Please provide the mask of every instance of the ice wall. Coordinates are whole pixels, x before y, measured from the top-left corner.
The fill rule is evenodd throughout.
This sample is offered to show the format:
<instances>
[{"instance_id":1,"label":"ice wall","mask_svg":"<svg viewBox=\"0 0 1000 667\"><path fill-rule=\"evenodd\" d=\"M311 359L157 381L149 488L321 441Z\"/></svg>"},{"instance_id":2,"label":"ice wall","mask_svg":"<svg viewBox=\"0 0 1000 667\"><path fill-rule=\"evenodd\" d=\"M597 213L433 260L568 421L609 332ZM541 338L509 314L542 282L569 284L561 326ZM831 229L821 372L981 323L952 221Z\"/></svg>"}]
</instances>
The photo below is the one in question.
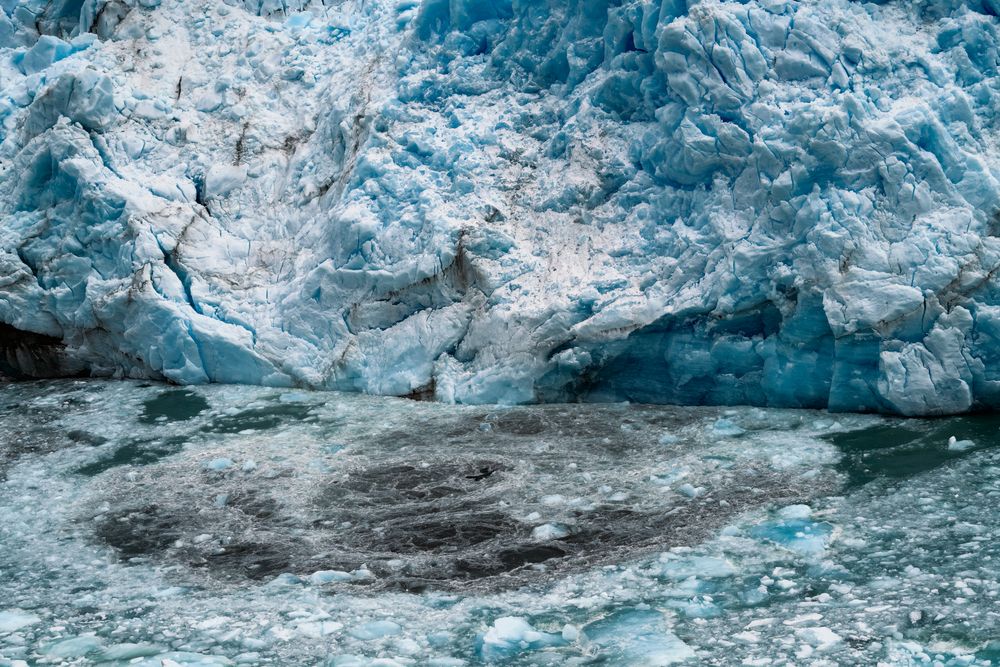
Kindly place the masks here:
<instances>
[{"instance_id":1,"label":"ice wall","mask_svg":"<svg viewBox=\"0 0 1000 667\"><path fill-rule=\"evenodd\" d=\"M602 0L234 2L1 0L0 34L0 324L44 337L46 352L0 341L0 366L10 372L79 372L165 378L179 383L232 382L311 386L472 402L602 400L824 407L923 415L1000 406L1000 162L997 121L1000 68L997 1L928 0L870 3L841 0Z\"/></svg>"}]
</instances>

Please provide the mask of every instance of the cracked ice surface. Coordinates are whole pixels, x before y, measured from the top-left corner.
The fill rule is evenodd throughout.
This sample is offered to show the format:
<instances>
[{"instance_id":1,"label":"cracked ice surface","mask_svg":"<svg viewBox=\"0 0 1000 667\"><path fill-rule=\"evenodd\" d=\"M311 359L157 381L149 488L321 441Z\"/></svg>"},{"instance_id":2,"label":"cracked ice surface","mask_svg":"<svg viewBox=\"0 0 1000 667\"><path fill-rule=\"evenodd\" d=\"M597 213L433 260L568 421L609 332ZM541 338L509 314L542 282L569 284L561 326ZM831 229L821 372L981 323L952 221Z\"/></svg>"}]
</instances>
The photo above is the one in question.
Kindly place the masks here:
<instances>
[{"instance_id":1,"label":"cracked ice surface","mask_svg":"<svg viewBox=\"0 0 1000 667\"><path fill-rule=\"evenodd\" d=\"M132 382L62 381L7 385L0 394L0 612L0 665L351 665L733 665L990 665L997 661L1000 537L994 517L1000 486L999 420L986 416L926 421L765 409L608 406L457 407L345 394L218 386L189 389ZM976 443L960 452L948 446L952 436Z\"/></svg>"},{"instance_id":2,"label":"cracked ice surface","mask_svg":"<svg viewBox=\"0 0 1000 667\"><path fill-rule=\"evenodd\" d=\"M459 403L514 403L568 399L818 407L920 414L955 413L1000 403L997 107L999 82L996 0L833 1L503 0L183 3L154 0L8 1L0 5L0 318L4 371L38 376L80 373L337 389L400 395L416 392Z\"/></svg>"}]
</instances>

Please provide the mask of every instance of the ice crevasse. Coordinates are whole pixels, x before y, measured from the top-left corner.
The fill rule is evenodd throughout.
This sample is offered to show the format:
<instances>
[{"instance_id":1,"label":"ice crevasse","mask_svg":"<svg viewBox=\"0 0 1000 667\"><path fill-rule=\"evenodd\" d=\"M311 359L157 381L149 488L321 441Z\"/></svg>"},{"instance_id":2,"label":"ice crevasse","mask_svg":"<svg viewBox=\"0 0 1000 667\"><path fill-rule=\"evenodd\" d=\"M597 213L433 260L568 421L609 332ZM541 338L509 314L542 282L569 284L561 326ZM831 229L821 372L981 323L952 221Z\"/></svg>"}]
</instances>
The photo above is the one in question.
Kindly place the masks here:
<instances>
[{"instance_id":1,"label":"ice crevasse","mask_svg":"<svg viewBox=\"0 0 1000 667\"><path fill-rule=\"evenodd\" d=\"M118 375L188 383L227 382L349 390L468 403L583 400L790 406L919 414L953 413L1000 406L1000 0L493 0L205 0L0 0L0 367L7 375Z\"/></svg>"}]
</instances>

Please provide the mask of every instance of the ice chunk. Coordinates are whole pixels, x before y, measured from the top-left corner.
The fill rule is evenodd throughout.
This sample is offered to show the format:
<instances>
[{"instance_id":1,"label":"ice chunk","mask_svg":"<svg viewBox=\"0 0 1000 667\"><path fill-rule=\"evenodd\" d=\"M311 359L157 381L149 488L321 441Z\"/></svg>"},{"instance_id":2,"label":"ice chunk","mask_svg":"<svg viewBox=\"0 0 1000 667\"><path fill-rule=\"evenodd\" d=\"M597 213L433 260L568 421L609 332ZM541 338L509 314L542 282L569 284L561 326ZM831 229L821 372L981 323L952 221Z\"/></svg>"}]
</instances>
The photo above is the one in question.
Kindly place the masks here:
<instances>
[{"instance_id":1,"label":"ice chunk","mask_svg":"<svg viewBox=\"0 0 1000 667\"><path fill-rule=\"evenodd\" d=\"M734 565L726 559L707 556L688 557L669 554L661 558L663 576L678 580L694 577L704 579L712 579L729 577L736 573Z\"/></svg>"},{"instance_id":2,"label":"ice chunk","mask_svg":"<svg viewBox=\"0 0 1000 667\"><path fill-rule=\"evenodd\" d=\"M779 510L778 514L782 519L791 520L804 520L810 518L812 511L808 505L798 504L784 507Z\"/></svg>"},{"instance_id":3,"label":"ice chunk","mask_svg":"<svg viewBox=\"0 0 1000 667\"><path fill-rule=\"evenodd\" d=\"M310 577L311 582L318 585L337 582L350 581L353 577L351 573L344 571L328 570L314 572Z\"/></svg>"},{"instance_id":4,"label":"ice chunk","mask_svg":"<svg viewBox=\"0 0 1000 667\"><path fill-rule=\"evenodd\" d=\"M54 658L80 658L96 652L103 646L103 641L99 638L92 635L83 635L81 636L61 640L50 645L45 651L46 655L52 656Z\"/></svg>"},{"instance_id":5,"label":"ice chunk","mask_svg":"<svg viewBox=\"0 0 1000 667\"><path fill-rule=\"evenodd\" d=\"M795 630L796 637L800 640L819 651L827 651L834 647L843 641L840 636L827 627L818 626L814 627L800 628Z\"/></svg>"},{"instance_id":6,"label":"ice chunk","mask_svg":"<svg viewBox=\"0 0 1000 667\"><path fill-rule=\"evenodd\" d=\"M39 617L19 609L8 609L0 612L0 633L4 633L13 632L22 628L39 623L41 619Z\"/></svg>"},{"instance_id":7,"label":"ice chunk","mask_svg":"<svg viewBox=\"0 0 1000 667\"><path fill-rule=\"evenodd\" d=\"M402 632L401 626L394 622L386 620L368 622L350 629L349 634L357 639L364 640L371 640L398 635Z\"/></svg>"},{"instance_id":8,"label":"ice chunk","mask_svg":"<svg viewBox=\"0 0 1000 667\"><path fill-rule=\"evenodd\" d=\"M569 529L565 525L554 523L547 523L536 527L532 531L532 539L539 541L547 541L560 539L570 535Z\"/></svg>"},{"instance_id":9,"label":"ice chunk","mask_svg":"<svg viewBox=\"0 0 1000 667\"><path fill-rule=\"evenodd\" d=\"M373 658L363 655L346 654L334 656L326 663L333 667L407 667L411 662L405 659L398 660L390 658Z\"/></svg>"},{"instance_id":10,"label":"ice chunk","mask_svg":"<svg viewBox=\"0 0 1000 667\"><path fill-rule=\"evenodd\" d=\"M43 71L57 61L69 56L74 50L72 45L56 37L48 35L42 35L34 45L24 53L14 58L15 62L24 74L32 74Z\"/></svg>"},{"instance_id":11,"label":"ice chunk","mask_svg":"<svg viewBox=\"0 0 1000 667\"><path fill-rule=\"evenodd\" d=\"M374 578L373 572L364 567L349 572L338 570L325 570L317 571L310 575L309 580L312 584L320 586L328 584L347 582L351 581L356 582L361 582L370 580Z\"/></svg>"},{"instance_id":12,"label":"ice chunk","mask_svg":"<svg viewBox=\"0 0 1000 667\"><path fill-rule=\"evenodd\" d=\"M737 437L744 434L745 430L728 418L720 418L714 422L712 429L714 433L721 437Z\"/></svg>"},{"instance_id":13,"label":"ice chunk","mask_svg":"<svg viewBox=\"0 0 1000 667\"><path fill-rule=\"evenodd\" d=\"M586 625L581 632L592 642L606 651L605 655L614 662L623 664L657 666L677 664L691 659L696 654L690 647L666 629L663 614L652 610L630 610L626 609L615 613Z\"/></svg>"},{"instance_id":14,"label":"ice chunk","mask_svg":"<svg viewBox=\"0 0 1000 667\"><path fill-rule=\"evenodd\" d=\"M768 522L755 527L750 532L756 538L768 540L804 555L816 557L822 555L826 549L828 541L833 531L833 527L829 524L824 522L818 522L808 519L790 519L777 522Z\"/></svg>"},{"instance_id":15,"label":"ice chunk","mask_svg":"<svg viewBox=\"0 0 1000 667\"><path fill-rule=\"evenodd\" d=\"M234 463L230 458L220 457L211 460L205 464L205 467L210 470L219 472L227 470L233 467Z\"/></svg>"},{"instance_id":16,"label":"ice chunk","mask_svg":"<svg viewBox=\"0 0 1000 667\"><path fill-rule=\"evenodd\" d=\"M480 653L483 659L490 661L504 659L525 651L532 651L551 646L563 645L566 641L561 634L548 633L535 630L526 618L519 617L502 617L495 620L493 624L482 637L480 644Z\"/></svg>"},{"instance_id":17,"label":"ice chunk","mask_svg":"<svg viewBox=\"0 0 1000 667\"><path fill-rule=\"evenodd\" d=\"M688 498L695 498L704 493L705 491L704 487L696 487L689 483L684 483L677 487L677 492Z\"/></svg>"},{"instance_id":18,"label":"ice chunk","mask_svg":"<svg viewBox=\"0 0 1000 667\"><path fill-rule=\"evenodd\" d=\"M155 656L163 652L165 649L159 645L147 643L122 643L108 646L100 653L100 659L107 661L128 661L143 657Z\"/></svg>"},{"instance_id":19,"label":"ice chunk","mask_svg":"<svg viewBox=\"0 0 1000 667\"><path fill-rule=\"evenodd\" d=\"M950 436L948 440L947 447L949 451L961 452L966 451L975 447L975 442L971 440L959 440L954 436Z\"/></svg>"},{"instance_id":20,"label":"ice chunk","mask_svg":"<svg viewBox=\"0 0 1000 667\"><path fill-rule=\"evenodd\" d=\"M135 659L127 663L132 667L228 667L234 664L232 660L223 656L205 654L183 651L169 651L144 659Z\"/></svg>"},{"instance_id":21,"label":"ice chunk","mask_svg":"<svg viewBox=\"0 0 1000 667\"><path fill-rule=\"evenodd\" d=\"M310 620L297 623L295 628L298 632L307 637L318 639L338 632L344 628L343 623L331 620Z\"/></svg>"}]
</instances>

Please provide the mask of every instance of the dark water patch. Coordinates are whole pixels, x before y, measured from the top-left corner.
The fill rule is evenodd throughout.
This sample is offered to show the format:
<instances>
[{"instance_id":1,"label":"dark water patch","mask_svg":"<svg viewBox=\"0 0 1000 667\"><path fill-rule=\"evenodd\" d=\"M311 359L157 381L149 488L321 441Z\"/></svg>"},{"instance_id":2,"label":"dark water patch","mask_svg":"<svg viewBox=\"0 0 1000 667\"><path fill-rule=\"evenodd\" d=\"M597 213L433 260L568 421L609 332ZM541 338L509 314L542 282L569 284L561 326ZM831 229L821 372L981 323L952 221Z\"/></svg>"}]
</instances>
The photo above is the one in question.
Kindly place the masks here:
<instances>
[{"instance_id":1,"label":"dark water patch","mask_svg":"<svg viewBox=\"0 0 1000 667\"><path fill-rule=\"evenodd\" d=\"M186 441L184 437L174 437L162 441L152 440L134 440L116 448L111 455L80 467L75 472L85 476L95 476L118 466L131 465L141 466L153 464L166 457L180 452Z\"/></svg>"},{"instance_id":2,"label":"dark water patch","mask_svg":"<svg viewBox=\"0 0 1000 667\"><path fill-rule=\"evenodd\" d=\"M353 505L367 512L372 508L393 508L397 513L406 514L411 504L416 503L420 505L432 501L439 501L481 492L501 482L508 467L502 462L486 460L473 460L462 464L441 463L416 466L406 463L373 466L350 472L340 479L334 479L321 493L316 503L322 508L334 507L341 513Z\"/></svg>"},{"instance_id":3,"label":"dark water patch","mask_svg":"<svg viewBox=\"0 0 1000 667\"><path fill-rule=\"evenodd\" d=\"M629 405L615 405L591 406L585 408L575 405L535 406L531 408L512 408L499 412L488 414L483 421L488 424L491 431L499 435L535 436L546 435L556 436L572 434L585 439L606 439L635 442L638 434L648 427L664 429L678 429L690 423L692 412L697 413L698 409L688 410L685 414L677 410L659 408L655 406Z\"/></svg>"},{"instance_id":4,"label":"dark water patch","mask_svg":"<svg viewBox=\"0 0 1000 667\"><path fill-rule=\"evenodd\" d=\"M66 435L68 439L75 443L83 444L91 446L99 446L107 443L108 439L102 436L78 429L74 429L67 432Z\"/></svg>"},{"instance_id":5,"label":"dark water patch","mask_svg":"<svg viewBox=\"0 0 1000 667\"><path fill-rule=\"evenodd\" d=\"M912 430L900 424L890 425L886 424L860 430L834 434L828 438L840 449L846 453L865 453L909 445L920 439L923 434L916 430Z\"/></svg>"},{"instance_id":6,"label":"dark water patch","mask_svg":"<svg viewBox=\"0 0 1000 667\"><path fill-rule=\"evenodd\" d=\"M691 500L657 510L644 510L607 507L581 513L566 536L547 540L533 538L531 527L502 514L487 513L481 506L458 512L436 514L433 520L401 522L385 533L391 540L366 540L363 534L340 534L347 545L356 545L357 552L368 556L367 565L379 576L379 585L415 591L430 589L464 589L475 586L489 589L520 585L560 572L584 569L638 556L659 549L692 544L702 539L735 514L756 506L778 500L789 503L794 495L782 493L774 481L757 477L737 484L714 497ZM379 547L390 547L394 568L387 568L383 560L388 554L379 552Z\"/></svg>"},{"instance_id":7,"label":"dark water patch","mask_svg":"<svg viewBox=\"0 0 1000 667\"><path fill-rule=\"evenodd\" d=\"M533 414L516 411L512 413L506 413L499 416L492 422L494 428L503 433L524 436L531 436L540 435L550 428L555 426L551 419L547 419L548 415Z\"/></svg>"},{"instance_id":8,"label":"dark water patch","mask_svg":"<svg viewBox=\"0 0 1000 667\"><path fill-rule=\"evenodd\" d=\"M535 472L516 461L470 457L470 461L430 461L425 464L389 462L334 473L305 506L274 496L273 479L238 476L212 479L210 491L204 484L145 485L135 493L151 499L148 505L116 512L103 518L95 531L98 539L115 548L125 559L142 556L183 566L227 581L268 579L283 573L304 577L321 570L353 571L365 566L376 576L339 584L402 591L492 589L517 586L551 576L551 572L589 568L665 548L696 543L738 513L768 504L796 502L805 491L789 486L775 474L743 470L703 497L687 498L676 494L653 506L623 506L619 503L562 512L566 530L549 539L532 531L541 521L526 521L524 486Z\"/></svg>"},{"instance_id":9,"label":"dark water patch","mask_svg":"<svg viewBox=\"0 0 1000 667\"><path fill-rule=\"evenodd\" d=\"M448 413L418 405L404 427L396 419L364 425L334 423L333 417L309 402L281 402L276 395L259 395L235 413L232 404L213 398L214 412L200 393L172 389L147 393L141 420L148 425L196 419L185 439L133 439L79 455L76 472L86 476L103 475L104 500L115 509L94 524L95 538L118 551L123 559L142 558L173 567L177 577L264 580L285 572L305 578L322 569L350 572L366 567L375 577L336 575L328 584L415 591L505 588L541 580L555 573L585 569L668 548L696 543L738 513L772 504L797 502L820 493L816 488L798 488L766 464L736 465L724 457L699 456L698 449L714 446L697 435L720 414L712 410L619 405L457 409ZM351 448L334 459L324 458L326 429L343 427ZM189 436L212 444L205 457L177 456ZM678 470L691 465L698 472L690 493L670 475L676 458ZM307 422L302 448L284 441L285 429ZM266 430L260 447L243 439L205 436ZM234 461L223 471L208 471L202 458ZM842 447L867 452L871 446L843 441ZM667 446L658 443L665 432L681 437ZM81 443L90 437L82 431L74 436Z\"/></svg>"},{"instance_id":10,"label":"dark water patch","mask_svg":"<svg viewBox=\"0 0 1000 667\"><path fill-rule=\"evenodd\" d=\"M830 435L827 439L841 450L844 455L839 467L849 477L849 486L857 486L879 479L905 479L940 467L975 452L1000 446L1000 415L970 415L948 419L914 420L895 420L865 429ZM948 449L949 437L973 441L973 446L963 450Z\"/></svg>"},{"instance_id":11,"label":"dark water patch","mask_svg":"<svg viewBox=\"0 0 1000 667\"><path fill-rule=\"evenodd\" d=\"M261 580L271 578L294 569L289 550L278 545L259 542L238 542L228 544L209 554L191 561L193 565L205 567L226 577L243 577L253 580Z\"/></svg>"},{"instance_id":12,"label":"dark water patch","mask_svg":"<svg viewBox=\"0 0 1000 667\"><path fill-rule=\"evenodd\" d=\"M189 390L180 389L161 392L155 397L143 402L143 413L138 420L144 424L152 424L162 422L173 422L191 420L209 408L209 403L202 395Z\"/></svg>"},{"instance_id":13,"label":"dark water patch","mask_svg":"<svg viewBox=\"0 0 1000 667\"><path fill-rule=\"evenodd\" d=\"M508 517L500 513L480 510L440 517L429 515L422 518L406 517L394 522L384 522L375 528L369 537L358 535L354 537L371 548L371 553L396 554L403 556L431 553L446 549L453 552L472 547L478 547L505 534L517 531L517 525Z\"/></svg>"},{"instance_id":14,"label":"dark water patch","mask_svg":"<svg viewBox=\"0 0 1000 667\"><path fill-rule=\"evenodd\" d=\"M246 410L236 414L217 417L202 429L206 432L224 434L232 434L247 430L271 430L289 422L315 421L313 414L313 406L293 403L274 405Z\"/></svg>"},{"instance_id":15,"label":"dark water patch","mask_svg":"<svg viewBox=\"0 0 1000 667\"><path fill-rule=\"evenodd\" d=\"M268 520L277 515L279 506L276 500L263 492L245 489L241 489L231 494L226 497L226 505L253 519Z\"/></svg>"},{"instance_id":16,"label":"dark water patch","mask_svg":"<svg viewBox=\"0 0 1000 667\"><path fill-rule=\"evenodd\" d=\"M96 526L95 533L103 542L116 549L122 557L129 558L156 555L164 551L184 535L184 526L181 517L155 504L141 506L118 510L102 518Z\"/></svg>"},{"instance_id":17,"label":"dark water patch","mask_svg":"<svg viewBox=\"0 0 1000 667\"><path fill-rule=\"evenodd\" d=\"M517 572L528 566L541 564L566 557L570 551L557 545L535 544L528 543L503 548L495 552L474 553L456 560L454 567L455 575L452 580L452 585L463 580L481 580ZM420 584L423 590L437 583L438 587L441 583L430 580L421 580ZM405 588L414 590L416 581L407 580Z\"/></svg>"}]
</instances>

